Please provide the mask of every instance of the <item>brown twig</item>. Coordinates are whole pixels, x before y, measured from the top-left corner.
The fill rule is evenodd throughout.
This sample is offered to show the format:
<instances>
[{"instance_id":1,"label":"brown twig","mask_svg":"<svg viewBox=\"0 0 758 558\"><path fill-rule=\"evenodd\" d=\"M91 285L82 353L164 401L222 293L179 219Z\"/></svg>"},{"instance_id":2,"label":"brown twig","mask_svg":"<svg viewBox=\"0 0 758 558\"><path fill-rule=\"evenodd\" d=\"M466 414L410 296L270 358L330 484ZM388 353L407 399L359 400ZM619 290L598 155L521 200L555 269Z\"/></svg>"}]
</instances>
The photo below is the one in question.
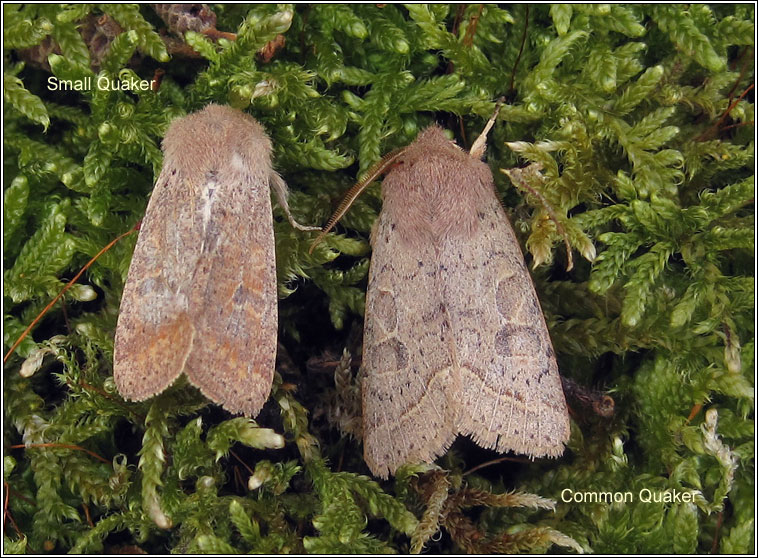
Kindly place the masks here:
<instances>
[{"instance_id":1,"label":"brown twig","mask_svg":"<svg viewBox=\"0 0 758 558\"><path fill-rule=\"evenodd\" d=\"M24 502L30 506L35 507L36 507L36 503L31 499L25 496L8 485L9 490L12 496L19 499L24 501Z\"/></svg>"},{"instance_id":2,"label":"brown twig","mask_svg":"<svg viewBox=\"0 0 758 558\"><path fill-rule=\"evenodd\" d=\"M456 11L456 16L454 20L451 33L454 35L457 35L459 27L468 4L463 3L459 5Z\"/></svg>"},{"instance_id":3,"label":"brown twig","mask_svg":"<svg viewBox=\"0 0 758 558\"><path fill-rule=\"evenodd\" d=\"M748 53L752 53L752 47L748 47L742 54L745 58L741 67L739 75L726 97L731 99L738 86L751 62L752 56L745 56Z\"/></svg>"},{"instance_id":4,"label":"brown twig","mask_svg":"<svg viewBox=\"0 0 758 558\"><path fill-rule=\"evenodd\" d=\"M220 31L214 28L210 28L202 31L202 35L203 34L214 40L217 40L221 38L226 39L230 41L236 41L237 36L235 33Z\"/></svg>"},{"instance_id":5,"label":"brown twig","mask_svg":"<svg viewBox=\"0 0 758 558\"><path fill-rule=\"evenodd\" d=\"M479 4L477 13L469 18L469 25L466 30L462 43L466 47L470 48L473 44L474 37L479 20L483 11L483 4ZM452 34L457 35L459 26L468 4L461 4L458 8L453 26ZM464 127L463 117L459 115L458 120L460 130L460 134L463 145L468 146L466 135ZM454 69L452 61L448 63L448 73L452 73Z\"/></svg>"},{"instance_id":6,"label":"brown twig","mask_svg":"<svg viewBox=\"0 0 758 558\"><path fill-rule=\"evenodd\" d=\"M4 364L8 360L18 346L34 327L57 301L61 298L91 265L104 253L108 250L116 243L124 237L129 235L139 228L139 223L130 230L120 235L108 244L95 255L64 287L60 292L40 313L25 330L12 346L6 354L4 358Z\"/></svg>"},{"instance_id":7,"label":"brown twig","mask_svg":"<svg viewBox=\"0 0 758 558\"><path fill-rule=\"evenodd\" d=\"M33 448L37 447L38 448L46 447L51 448L61 448L82 451L107 464L111 465L111 462L92 451L77 445L73 444L49 443L34 443L30 444L18 444L9 446L12 449Z\"/></svg>"},{"instance_id":8,"label":"brown twig","mask_svg":"<svg viewBox=\"0 0 758 558\"><path fill-rule=\"evenodd\" d=\"M463 477L464 476L468 475L480 469L493 465L507 461L510 461L518 463L526 463L529 461L524 458L519 458L508 456L504 456L480 464L474 467L463 473Z\"/></svg>"},{"instance_id":9,"label":"brown twig","mask_svg":"<svg viewBox=\"0 0 758 558\"><path fill-rule=\"evenodd\" d=\"M83 501L82 504L86 520L91 529L95 527L95 526L91 518L90 512L88 506Z\"/></svg>"},{"instance_id":10,"label":"brown twig","mask_svg":"<svg viewBox=\"0 0 758 558\"><path fill-rule=\"evenodd\" d=\"M510 79L510 83L508 91L508 97L510 97L511 93L514 89L515 74L521 58L523 52L527 34L529 15L529 7L527 4L525 7L524 23L524 27L522 35L521 43L518 55L513 67Z\"/></svg>"},{"instance_id":11,"label":"brown twig","mask_svg":"<svg viewBox=\"0 0 758 558\"><path fill-rule=\"evenodd\" d=\"M24 536L20 530L12 515L9 510L9 503L10 487L8 483L4 481L4 487L6 492L4 500L4 520L3 524L5 524L6 520L10 522L17 534L20 538L24 538Z\"/></svg>"},{"instance_id":12,"label":"brown twig","mask_svg":"<svg viewBox=\"0 0 758 558\"><path fill-rule=\"evenodd\" d=\"M240 467L236 466L233 466L233 473L235 488L237 490L240 492L244 492L244 487L246 487L246 484L243 479Z\"/></svg>"},{"instance_id":13,"label":"brown twig","mask_svg":"<svg viewBox=\"0 0 758 558\"><path fill-rule=\"evenodd\" d=\"M248 472L252 475L254 474L254 470L249 467L234 451L230 449L229 453L235 458L246 468Z\"/></svg>"},{"instance_id":14,"label":"brown twig","mask_svg":"<svg viewBox=\"0 0 758 558\"><path fill-rule=\"evenodd\" d=\"M719 511L717 518L717 522L715 528L714 536L710 552L712 554L716 554L718 550L719 546L719 540L720 530L722 526L724 517L723 511Z\"/></svg>"},{"instance_id":15,"label":"brown twig","mask_svg":"<svg viewBox=\"0 0 758 558\"><path fill-rule=\"evenodd\" d=\"M165 75L165 70L161 68L156 68L154 71L154 76L150 83L151 85L151 91L157 92L160 88L163 78Z\"/></svg>"},{"instance_id":16,"label":"brown twig","mask_svg":"<svg viewBox=\"0 0 758 558\"><path fill-rule=\"evenodd\" d=\"M735 128L743 126L751 126L755 125L753 120L749 121L741 122L729 125L722 128L722 132L728 130L732 128Z\"/></svg>"},{"instance_id":17,"label":"brown twig","mask_svg":"<svg viewBox=\"0 0 758 558\"><path fill-rule=\"evenodd\" d=\"M732 110L754 87L752 83L737 99L731 102L729 106L719 120L707 129L696 138L695 141L704 141L715 135L716 132Z\"/></svg>"},{"instance_id":18,"label":"brown twig","mask_svg":"<svg viewBox=\"0 0 758 558\"><path fill-rule=\"evenodd\" d=\"M480 3L478 10L476 14L471 16L469 21L469 25L466 30L466 33L462 42L464 46L471 47L473 44L474 35L475 35L478 23L483 11L484 5Z\"/></svg>"}]
</instances>

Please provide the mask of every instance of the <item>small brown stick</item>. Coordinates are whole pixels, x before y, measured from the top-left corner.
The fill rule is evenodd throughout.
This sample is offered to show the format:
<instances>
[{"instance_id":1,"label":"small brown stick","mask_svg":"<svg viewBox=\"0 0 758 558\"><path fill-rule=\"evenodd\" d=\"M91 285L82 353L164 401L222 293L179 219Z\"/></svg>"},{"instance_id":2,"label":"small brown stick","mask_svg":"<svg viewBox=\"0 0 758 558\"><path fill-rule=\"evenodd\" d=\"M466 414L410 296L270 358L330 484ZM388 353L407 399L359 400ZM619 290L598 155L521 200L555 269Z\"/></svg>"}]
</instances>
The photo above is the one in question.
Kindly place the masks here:
<instances>
[{"instance_id":1,"label":"small brown stick","mask_svg":"<svg viewBox=\"0 0 758 558\"><path fill-rule=\"evenodd\" d=\"M527 463L529 459L522 458L518 458L510 456L506 456L494 459L480 464L470 469L463 473L463 476L466 476L478 470L489 466L508 461L519 463Z\"/></svg>"},{"instance_id":2,"label":"small brown stick","mask_svg":"<svg viewBox=\"0 0 758 558\"><path fill-rule=\"evenodd\" d=\"M744 121L746 122L741 122L734 124L729 125L722 128L722 132L728 130L732 128L736 128L744 126L754 126L754 121Z\"/></svg>"},{"instance_id":3,"label":"small brown stick","mask_svg":"<svg viewBox=\"0 0 758 558\"><path fill-rule=\"evenodd\" d=\"M103 462L110 465L111 462L92 451L77 445L72 444L50 443L34 443L30 444L18 444L9 446L11 449L32 448L41 448L45 447L52 448L59 448L77 450L82 451Z\"/></svg>"},{"instance_id":4,"label":"small brown stick","mask_svg":"<svg viewBox=\"0 0 758 558\"><path fill-rule=\"evenodd\" d=\"M529 7L528 5L525 6L524 27L519 52L518 54L512 70L508 92L509 97L514 88L515 74L521 58L523 52L527 34L529 15Z\"/></svg>"},{"instance_id":5,"label":"small brown stick","mask_svg":"<svg viewBox=\"0 0 758 558\"><path fill-rule=\"evenodd\" d=\"M456 16L454 20L452 30L452 34L457 35L460 24L463 18L463 14L464 14L467 6L468 5L464 3L459 5L456 12Z\"/></svg>"},{"instance_id":6,"label":"small brown stick","mask_svg":"<svg viewBox=\"0 0 758 558\"><path fill-rule=\"evenodd\" d=\"M754 84L751 84L738 98L731 103L719 120L697 137L694 141L704 141L714 135L719 128L719 127L725 120L733 108L754 88Z\"/></svg>"},{"instance_id":7,"label":"small brown stick","mask_svg":"<svg viewBox=\"0 0 758 558\"><path fill-rule=\"evenodd\" d=\"M746 57L741 67L740 72L738 77L735 81L732 87L726 97L731 99L741 80L750 64L752 57L752 47L747 48L740 57ZM749 52L751 56L745 56Z\"/></svg>"},{"instance_id":8,"label":"small brown stick","mask_svg":"<svg viewBox=\"0 0 758 558\"><path fill-rule=\"evenodd\" d=\"M18 346L33 328L52 307L96 260L116 243L124 237L129 235L139 228L139 222L132 229L120 235L108 244L102 249L76 274L74 278L69 281L60 292L38 315L25 330L12 346L4 357L4 364L8 360Z\"/></svg>"},{"instance_id":9,"label":"small brown stick","mask_svg":"<svg viewBox=\"0 0 758 558\"><path fill-rule=\"evenodd\" d=\"M478 23L483 11L484 5L480 3L478 10L476 14L471 16L463 41L463 45L467 47L471 47L473 45L473 41L476 30Z\"/></svg>"},{"instance_id":10,"label":"small brown stick","mask_svg":"<svg viewBox=\"0 0 758 558\"><path fill-rule=\"evenodd\" d=\"M240 467L235 466L233 467L235 486L238 490L243 491L246 484L243 479Z\"/></svg>"},{"instance_id":11,"label":"small brown stick","mask_svg":"<svg viewBox=\"0 0 758 558\"><path fill-rule=\"evenodd\" d=\"M723 522L723 511L719 511L717 518L717 522L715 527L715 531L710 553L712 554L716 554L718 550L719 546L719 540L720 530L722 526Z\"/></svg>"},{"instance_id":12,"label":"small brown stick","mask_svg":"<svg viewBox=\"0 0 758 558\"><path fill-rule=\"evenodd\" d=\"M214 28L210 28L202 31L202 33L212 39L216 40L220 38L226 39L230 41L236 41L237 35L234 33L220 31Z\"/></svg>"},{"instance_id":13,"label":"small brown stick","mask_svg":"<svg viewBox=\"0 0 758 558\"><path fill-rule=\"evenodd\" d=\"M232 456L238 460L247 470L252 476L254 473L253 469L242 460L234 451L230 449L229 452Z\"/></svg>"},{"instance_id":14,"label":"small brown stick","mask_svg":"<svg viewBox=\"0 0 758 558\"><path fill-rule=\"evenodd\" d=\"M23 538L23 535L9 510L9 503L10 487L8 483L4 482L5 493L4 504L4 524L6 520L10 521L18 536Z\"/></svg>"},{"instance_id":15,"label":"small brown stick","mask_svg":"<svg viewBox=\"0 0 758 558\"><path fill-rule=\"evenodd\" d=\"M154 72L154 76L150 83L151 85L151 91L157 92L160 88L161 83L165 75L165 71L161 68L156 68Z\"/></svg>"},{"instance_id":16,"label":"small brown stick","mask_svg":"<svg viewBox=\"0 0 758 558\"><path fill-rule=\"evenodd\" d=\"M90 528L94 528L94 524L91 518L90 512L88 506L83 501L82 505L85 515L86 520Z\"/></svg>"}]
</instances>

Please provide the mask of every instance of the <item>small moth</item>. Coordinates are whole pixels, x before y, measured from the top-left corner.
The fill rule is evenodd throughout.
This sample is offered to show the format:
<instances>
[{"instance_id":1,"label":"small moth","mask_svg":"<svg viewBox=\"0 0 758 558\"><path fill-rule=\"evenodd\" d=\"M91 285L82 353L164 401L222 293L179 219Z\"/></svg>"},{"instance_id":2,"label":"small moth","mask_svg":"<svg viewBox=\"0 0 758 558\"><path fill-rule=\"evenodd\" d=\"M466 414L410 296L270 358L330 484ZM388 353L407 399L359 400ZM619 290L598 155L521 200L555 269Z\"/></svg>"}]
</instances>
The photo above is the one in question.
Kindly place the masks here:
<instances>
[{"instance_id":1,"label":"small moth","mask_svg":"<svg viewBox=\"0 0 758 558\"><path fill-rule=\"evenodd\" d=\"M127 399L142 401L163 391L182 373L208 398L234 413L256 416L270 393L277 347L277 292L273 226L269 186L273 187L292 224L300 228L290 216L286 200L286 185L271 166L272 145L261 125L248 115L226 106L209 105L205 109L172 122L163 141L164 163L146 210L123 293L114 344L114 378L119 392Z\"/></svg>"},{"instance_id":2,"label":"small moth","mask_svg":"<svg viewBox=\"0 0 758 558\"><path fill-rule=\"evenodd\" d=\"M560 455L569 436L569 418L554 353L542 312L517 239L495 192L493 174L482 160L488 129L494 124L495 114L468 154L447 138L440 126L427 127L410 146L389 154L354 187L321 235L333 226L365 186L391 165L382 185L383 206L371 234L372 255L367 292L361 379L365 460L374 474L385 479L406 462L429 462L445 452L458 434L469 435L478 445L502 452L510 451L535 457Z\"/></svg>"}]
</instances>

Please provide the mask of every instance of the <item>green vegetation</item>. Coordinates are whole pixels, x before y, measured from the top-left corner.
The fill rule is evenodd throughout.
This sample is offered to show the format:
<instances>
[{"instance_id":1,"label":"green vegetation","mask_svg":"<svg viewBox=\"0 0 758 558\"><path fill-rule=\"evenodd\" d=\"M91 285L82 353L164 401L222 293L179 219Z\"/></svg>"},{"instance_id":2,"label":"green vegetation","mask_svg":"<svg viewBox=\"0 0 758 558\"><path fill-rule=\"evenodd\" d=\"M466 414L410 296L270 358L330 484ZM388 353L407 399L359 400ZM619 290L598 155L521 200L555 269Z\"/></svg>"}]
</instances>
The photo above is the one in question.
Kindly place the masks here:
<instances>
[{"instance_id":1,"label":"green vegetation","mask_svg":"<svg viewBox=\"0 0 758 558\"><path fill-rule=\"evenodd\" d=\"M292 211L301 224L323 224L351 183L385 153L410 143L422 128L437 120L468 148L503 95L508 99L489 138L487 157L533 273L563 375L585 386L607 389L616 402L612 419L575 412L570 445L560 460L503 462L472 470L497 456L460 439L436 465L405 468L387 482L371 480L357 439L354 368L330 356L348 346L358 359L351 328L361 324L370 251L368 236L382 202L373 185L312 255L307 252L315 234L293 230L278 207L274 210L280 301L280 358L271 398L255 422L226 414L183 382L143 404L122 401L112 380L113 335L135 234L101 257L19 346L4 368L4 495L7 500L4 548L7 553L134 551L163 552L496 552L593 551L599 553L749 553L754 546L754 47L754 5L685 5L217 5L214 32L169 30L149 5L4 4L4 341L6 350L75 272L113 238L139 222L161 165L160 141L170 120L216 101L248 111L265 127L275 147L275 166L290 186ZM51 91L48 80L150 80L164 72L158 90ZM563 502L565 488L578 492L633 492L632 503ZM641 489L692 493L692 503L642 502ZM527 166L525 183L511 183L501 170ZM573 250L574 267L568 272L564 236Z\"/></svg>"}]
</instances>

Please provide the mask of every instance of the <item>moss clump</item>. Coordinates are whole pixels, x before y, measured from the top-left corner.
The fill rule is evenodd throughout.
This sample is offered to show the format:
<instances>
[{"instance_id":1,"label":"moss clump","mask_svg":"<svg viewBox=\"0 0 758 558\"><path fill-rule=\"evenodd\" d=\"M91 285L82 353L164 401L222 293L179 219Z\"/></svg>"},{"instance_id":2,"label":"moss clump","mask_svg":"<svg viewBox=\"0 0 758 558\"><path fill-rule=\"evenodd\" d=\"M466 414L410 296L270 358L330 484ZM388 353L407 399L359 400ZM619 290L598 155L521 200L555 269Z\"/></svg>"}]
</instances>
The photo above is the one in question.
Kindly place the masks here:
<instances>
[{"instance_id":1,"label":"moss clump","mask_svg":"<svg viewBox=\"0 0 758 558\"><path fill-rule=\"evenodd\" d=\"M211 25L189 11L165 22L147 5L5 5L4 342L8 348L73 273L108 242L141 219L161 161L160 141L170 120L214 101L245 109L263 124L275 145L276 168L290 184L293 215L304 224L323 224L344 190L386 152L410 143L421 128L438 120L465 146L479 133L500 95L509 99L490 138L487 157L532 267L563 375L584 385L610 388L617 410L610 421L577 415L569 448L559 461L493 465L466 472L496 457L460 440L436 466L403 472L382 486L367 477L359 443L338 431L356 422L337 412L352 408L349 368L339 367L337 390L325 362L352 342L351 326L361 323L369 254L368 233L380 207L377 188L370 189L312 255L307 252L313 235L294 231L275 209L280 302L280 362L272 397L255 423L229 416L182 383L144 404L124 403L111 380L113 333L134 239L122 241L98 261L9 358L4 373L6 520L5 552L98 552L105 547L152 552L388 552L427 549L433 551L545 551L552 543L604 553L747 552L754 546L754 293L753 63L754 5L516 5L218 5ZM163 76L158 90L51 90L50 80L149 80ZM575 493L633 493L633 502L565 502L566 488ZM643 502L642 491L693 494L691 503ZM529 165L526 184L511 184L499 170ZM567 273L562 230L574 252L575 267ZM537 504L548 498L557 502L554 512Z\"/></svg>"}]
</instances>

